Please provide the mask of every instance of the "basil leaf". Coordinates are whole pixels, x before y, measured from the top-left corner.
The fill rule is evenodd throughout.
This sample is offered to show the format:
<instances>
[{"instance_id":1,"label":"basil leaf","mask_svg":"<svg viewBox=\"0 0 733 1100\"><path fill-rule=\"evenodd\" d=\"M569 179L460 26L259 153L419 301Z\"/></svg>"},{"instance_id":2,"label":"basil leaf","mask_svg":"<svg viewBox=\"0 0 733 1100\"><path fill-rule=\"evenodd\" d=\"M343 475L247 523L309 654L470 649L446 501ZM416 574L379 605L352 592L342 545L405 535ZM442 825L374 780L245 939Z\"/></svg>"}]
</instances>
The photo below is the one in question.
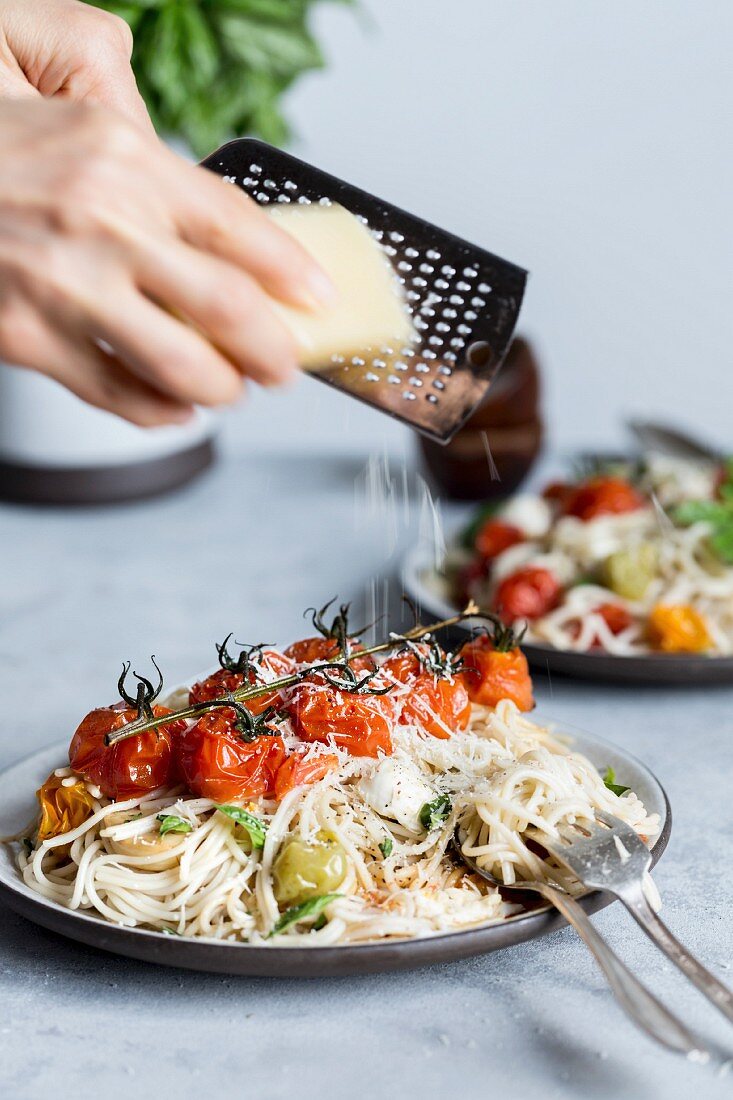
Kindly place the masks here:
<instances>
[{"instance_id":1,"label":"basil leaf","mask_svg":"<svg viewBox=\"0 0 733 1100\"><path fill-rule=\"evenodd\" d=\"M699 522L707 522L712 528L708 543L710 549L724 564L733 564L733 481L729 480L730 472L720 487L720 494L723 499L718 501L687 501L677 506L672 513L674 521L683 526Z\"/></svg>"},{"instance_id":2,"label":"basil leaf","mask_svg":"<svg viewBox=\"0 0 733 1100\"><path fill-rule=\"evenodd\" d=\"M144 11L140 10L134 0L128 3L117 2L113 5L109 3L103 5L102 0L95 0L95 6L104 7L125 20L128 24L134 33L144 16Z\"/></svg>"},{"instance_id":3,"label":"basil leaf","mask_svg":"<svg viewBox=\"0 0 733 1100\"><path fill-rule=\"evenodd\" d=\"M711 548L724 563L733 564L733 515L730 521L724 525L720 525L713 535L709 538L709 544Z\"/></svg>"},{"instance_id":4,"label":"basil leaf","mask_svg":"<svg viewBox=\"0 0 733 1100\"><path fill-rule=\"evenodd\" d=\"M389 857L392 853L394 845L392 836L387 836L378 846L380 851L385 859Z\"/></svg>"},{"instance_id":5,"label":"basil leaf","mask_svg":"<svg viewBox=\"0 0 733 1100\"><path fill-rule=\"evenodd\" d=\"M439 827L446 821L452 810L452 805L450 799L445 793L437 797L433 800L423 805L419 813L419 821L428 832Z\"/></svg>"},{"instance_id":6,"label":"basil leaf","mask_svg":"<svg viewBox=\"0 0 733 1100\"><path fill-rule=\"evenodd\" d=\"M673 519L681 525L686 526L699 522L708 522L714 524L724 523L732 518L730 508L724 503L713 501L686 501L676 506L673 512Z\"/></svg>"},{"instance_id":7,"label":"basil leaf","mask_svg":"<svg viewBox=\"0 0 733 1100\"><path fill-rule=\"evenodd\" d=\"M185 43L185 64L197 88L207 89L216 77L219 60L216 38L199 5L185 4L178 7L181 23L181 30Z\"/></svg>"},{"instance_id":8,"label":"basil leaf","mask_svg":"<svg viewBox=\"0 0 733 1100\"><path fill-rule=\"evenodd\" d=\"M171 833L188 833L192 831L192 824L179 816L171 815L159 814L156 819L160 822L159 831L161 836Z\"/></svg>"},{"instance_id":9,"label":"basil leaf","mask_svg":"<svg viewBox=\"0 0 733 1100\"><path fill-rule=\"evenodd\" d=\"M191 83L191 75L188 70L186 31L181 14L182 8L177 5L165 5L156 13L155 20L141 26L138 31L140 48L144 50L146 56L159 58L156 66L147 66L147 79L157 95L162 108L174 114L184 110Z\"/></svg>"},{"instance_id":10,"label":"basil leaf","mask_svg":"<svg viewBox=\"0 0 733 1100\"><path fill-rule=\"evenodd\" d=\"M160 929L163 934L175 936L180 936L182 935L178 930L166 927Z\"/></svg>"},{"instance_id":11,"label":"basil leaf","mask_svg":"<svg viewBox=\"0 0 733 1100\"><path fill-rule=\"evenodd\" d=\"M609 766L608 766L604 775L603 780L605 787L617 796L621 796L631 789L630 787L616 784L615 779L615 771Z\"/></svg>"},{"instance_id":12,"label":"basil leaf","mask_svg":"<svg viewBox=\"0 0 733 1100\"><path fill-rule=\"evenodd\" d=\"M264 71L275 75L289 77L302 70L323 67L323 57L315 41L304 27L276 25L244 20L238 15L222 13L217 21L222 36L226 39L228 48L236 58L255 71Z\"/></svg>"},{"instance_id":13,"label":"basil leaf","mask_svg":"<svg viewBox=\"0 0 733 1100\"><path fill-rule=\"evenodd\" d=\"M247 831L254 849L260 849L264 847L268 827L266 822L242 808L235 805L216 805L218 810L233 820Z\"/></svg>"},{"instance_id":14,"label":"basil leaf","mask_svg":"<svg viewBox=\"0 0 733 1100\"><path fill-rule=\"evenodd\" d=\"M327 905L335 899L344 896L338 893L329 894L316 896L298 905L291 907L282 915L268 934L267 938L271 938L293 925L309 917L319 917Z\"/></svg>"},{"instance_id":15,"label":"basil leaf","mask_svg":"<svg viewBox=\"0 0 733 1100\"><path fill-rule=\"evenodd\" d=\"M289 131L281 110L282 95L303 72L323 67L324 60L317 41L309 27L309 18L317 0L91 0L95 5L126 19L135 36L132 63L138 85L157 129L169 135L183 137L201 157L237 133L254 134L271 142L282 141Z\"/></svg>"}]
</instances>

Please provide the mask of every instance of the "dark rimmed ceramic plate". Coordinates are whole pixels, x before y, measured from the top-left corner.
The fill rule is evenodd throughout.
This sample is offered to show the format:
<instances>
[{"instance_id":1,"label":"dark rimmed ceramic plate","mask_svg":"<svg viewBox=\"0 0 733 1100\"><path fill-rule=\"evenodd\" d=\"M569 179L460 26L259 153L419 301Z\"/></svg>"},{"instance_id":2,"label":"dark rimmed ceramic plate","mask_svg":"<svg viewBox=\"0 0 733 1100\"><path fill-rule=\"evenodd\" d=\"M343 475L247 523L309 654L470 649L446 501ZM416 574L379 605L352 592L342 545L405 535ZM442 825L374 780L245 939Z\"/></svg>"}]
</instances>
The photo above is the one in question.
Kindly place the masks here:
<instances>
[{"instance_id":1,"label":"dark rimmed ceramic plate","mask_svg":"<svg viewBox=\"0 0 733 1100\"><path fill-rule=\"evenodd\" d=\"M522 648L531 666L539 671L608 682L684 685L733 683L733 657L714 657L699 655L674 655L652 654L621 656L602 653L586 653L560 649L547 645L523 643ZM427 616L439 620L455 615L459 609L444 593L444 583L435 567L433 549L426 546L416 546L404 558L401 580L406 593ZM468 621L454 629L470 633L472 622Z\"/></svg>"},{"instance_id":2,"label":"dark rimmed ceramic plate","mask_svg":"<svg viewBox=\"0 0 733 1100\"><path fill-rule=\"evenodd\" d=\"M0 900L31 921L77 941L124 956L189 969L258 977L304 977L340 976L407 969L486 953L551 933L566 923L554 910L534 909L498 924L421 939L338 947L304 948L299 947L253 946L182 938L140 929L123 929L89 915L67 909L43 898L25 885L14 864L16 846L0 845ZM621 782L631 786L651 813L660 814L661 830L651 850L655 864L667 845L671 826L671 812L664 790L651 772L635 758L608 743L585 734L573 734L572 746L590 758L599 768L612 767ZM34 792L49 773L66 759L66 743L47 748L0 774L0 836L15 833L31 820L34 810ZM610 903L611 896L595 892L581 899L581 905L591 914Z\"/></svg>"}]
</instances>

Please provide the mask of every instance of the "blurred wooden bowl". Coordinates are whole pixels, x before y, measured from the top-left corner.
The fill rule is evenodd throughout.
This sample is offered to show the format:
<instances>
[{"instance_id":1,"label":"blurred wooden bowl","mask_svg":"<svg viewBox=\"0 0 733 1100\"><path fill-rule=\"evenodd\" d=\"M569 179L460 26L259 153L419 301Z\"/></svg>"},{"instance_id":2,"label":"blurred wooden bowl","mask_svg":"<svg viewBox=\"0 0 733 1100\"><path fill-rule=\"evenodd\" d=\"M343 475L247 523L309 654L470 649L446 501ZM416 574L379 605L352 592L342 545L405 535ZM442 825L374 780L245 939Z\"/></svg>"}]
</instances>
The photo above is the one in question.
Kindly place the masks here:
<instances>
[{"instance_id":1,"label":"blurred wooden bowl","mask_svg":"<svg viewBox=\"0 0 733 1100\"><path fill-rule=\"evenodd\" d=\"M431 478L441 495L458 500L486 500L505 497L514 492L527 476L542 449L543 425L540 409L540 371L534 351L524 338L518 337L513 341L497 379L492 385L485 401L448 445L444 446L420 436L422 454Z\"/></svg>"}]
</instances>

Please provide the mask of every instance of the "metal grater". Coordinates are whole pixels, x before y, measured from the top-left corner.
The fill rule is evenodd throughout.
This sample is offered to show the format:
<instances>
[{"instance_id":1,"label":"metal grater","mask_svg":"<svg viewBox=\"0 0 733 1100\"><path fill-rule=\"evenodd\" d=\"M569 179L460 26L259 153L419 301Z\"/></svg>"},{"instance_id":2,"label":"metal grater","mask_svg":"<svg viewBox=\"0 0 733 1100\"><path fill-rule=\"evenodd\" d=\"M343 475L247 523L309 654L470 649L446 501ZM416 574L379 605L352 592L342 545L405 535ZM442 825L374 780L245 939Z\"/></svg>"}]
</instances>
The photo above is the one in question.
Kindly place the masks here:
<instances>
[{"instance_id":1,"label":"metal grater","mask_svg":"<svg viewBox=\"0 0 733 1100\"><path fill-rule=\"evenodd\" d=\"M335 355L314 376L406 423L439 442L448 443L484 397L499 368L513 334L528 274L522 269L372 195L258 140L238 139L227 144L204 160L203 165L241 187L259 203L340 203L366 224L389 258L404 289L418 339L410 347L374 347L347 359Z\"/></svg>"}]
</instances>

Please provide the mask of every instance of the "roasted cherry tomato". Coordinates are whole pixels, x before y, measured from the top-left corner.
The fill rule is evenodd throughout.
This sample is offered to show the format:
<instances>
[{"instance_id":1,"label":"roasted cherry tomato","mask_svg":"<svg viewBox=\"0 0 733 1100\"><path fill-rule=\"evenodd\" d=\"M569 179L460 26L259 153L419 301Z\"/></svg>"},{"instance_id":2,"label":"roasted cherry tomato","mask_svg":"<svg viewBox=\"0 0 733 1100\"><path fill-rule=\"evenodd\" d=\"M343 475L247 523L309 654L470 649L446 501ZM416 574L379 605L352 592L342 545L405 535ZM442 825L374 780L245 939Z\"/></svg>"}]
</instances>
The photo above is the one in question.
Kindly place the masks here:
<instances>
[{"instance_id":1,"label":"roasted cherry tomato","mask_svg":"<svg viewBox=\"0 0 733 1100\"><path fill-rule=\"evenodd\" d=\"M322 661L340 661L341 653L338 642L334 639L320 636L303 639L292 644L285 651L285 655L297 665L304 665L316 663ZM350 661L350 666L359 673L373 670L374 664L368 656ZM358 652L364 648L359 642L351 642L351 652Z\"/></svg>"},{"instance_id":2,"label":"roasted cherry tomato","mask_svg":"<svg viewBox=\"0 0 733 1100\"><path fill-rule=\"evenodd\" d=\"M633 623L634 619L630 612L620 604L612 603L604 603L594 609L595 613L599 615L604 621L612 634L617 635L630 627Z\"/></svg>"},{"instance_id":3,"label":"roasted cherry tomato","mask_svg":"<svg viewBox=\"0 0 733 1100\"><path fill-rule=\"evenodd\" d=\"M275 793L276 776L287 755L280 736L261 735L251 742L246 742L233 726L233 711L224 708L206 714L181 737L179 745L179 760L184 779L190 790L199 797L209 798L218 803L239 802L262 795L271 796Z\"/></svg>"},{"instance_id":4,"label":"roasted cherry tomato","mask_svg":"<svg viewBox=\"0 0 733 1100\"><path fill-rule=\"evenodd\" d=\"M506 523L498 519L488 518L480 528L475 538L475 549L484 559L491 560L512 546L525 541L525 536L521 529L511 524Z\"/></svg>"},{"instance_id":5,"label":"roasted cherry tomato","mask_svg":"<svg viewBox=\"0 0 733 1100\"><path fill-rule=\"evenodd\" d=\"M631 512L645 506L647 500L624 478L610 476L593 478L576 486L561 502L562 514L576 517L585 522L603 515L622 514Z\"/></svg>"},{"instance_id":6,"label":"roasted cherry tomato","mask_svg":"<svg viewBox=\"0 0 733 1100\"><path fill-rule=\"evenodd\" d=\"M94 811L94 801L88 792L84 783L80 781L68 786L64 785L64 778L51 774L36 793L40 804L41 816L37 837L38 843L74 829L83 823Z\"/></svg>"},{"instance_id":7,"label":"roasted cherry tomato","mask_svg":"<svg viewBox=\"0 0 733 1100\"><path fill-rule=\"evenodd\" d=\"M542 495L545 500L559 504L562 506L567 499L574 490L574 487L565 482L557 481L552 481L543 490Z\"/></svg>"},{"instance_id":8,"label":"roasted cherry tomato","mask_svg":"<svg viewBox=\"0 0 733 1100\"><path fill-rule=\"evenodd\" d=\"M275 783L275 796L278 801L296 787L313 784L338 767L338 757L334 754L327 753L307 758L304 754L295 752L288 756L277 772Z\"/></svg>"},{"instance_id":9,"label":"roasted cherry tomato","mask_svg":"<svg viewBox=\"0 0 733 1100\"><path fill-rule=\"evenodd\" d=\"M376 757L379 753L392 754L390 722L393 706L387 697L370 696L338 691L328 686L309 684L299 690L289 708L295 730L303 740L311 742L333 742L355 756Z\"/></svg>"},{"instance_id":10,"label":"roasted cherry tomato","mask_svg":"<svg viewBox=\"0 0 733 1100\"><path fill-rule=\"evenodd\" d=\"M177 780L176 757L176 741L186 724L179 721L128 738L111 747L105 744L106 735L137 718L137 712L122 702L113 706L96 709L86 716L76 731L69 747L69 760L72 768L98 787L106 796L115 800L139 796L158 787L170 785ZM154 704L152 710L154 717L161 717L172 712L167 708Z\"/></svg>"},{"instance_id":11,"label":"roasted cherry tomato","mask_svg":"<svg viewBox=\"0 0 733 1100\"><path fill-rule=\"evenodd\" d=\"M602 618L612 634L617 635L621 633L633 624L634 618L622 605L608 602L600 605L593 609L594 613ZM569 634L576 640L582 632L582 624L580 620L569 625ZM591 649L604 649L603 642L596 632L590 644Z\"/></svg>"},{"instance_id":12,"label":"roasted cherry tomato","mask_svg":"<svg viewBox=\"0 0 733 1100\"><path fill-rule=\"evenodd\" d=\"M526 567L511 574L502 580L497 588L494 601L496 610L503 620L510 623L521 619L531 621L545 614L557 606L563 588L555 575L545 568Z\"/></svg>"},{"instance_id":13,"label":"roasted cherry tomato","mask_svg":"<svg viewBox=\"0 0 733 1100\"><path fill-rule=\"evenodd\" d=\"M649 617L648 632L650 641L654 648L667 653L694 653L703 652L711 647L712 642L705 619L696 609L689 605L664 605L658 604L652 610Z\"/></svg>"},{"instance_id":14,"label":"roasted cherry tomato","mask_svg":"<svg viewBox=\"0 0 733 1100\"><path fill-rule=\"evenodd\" d=\"M189 701L193 704L219 698L242 687L246 677L241 673L221 668L201 682L195 684L190 690ZM293 662L275 650L267 649L262 652L261 667L266 679L273 679L286 677L293 672ZM268 706L279 703L279 692L270 692L246 701L244 705L254 715L261 714ZM250 672L246 679L253 687L257 682L255 674Z\"/></svg>"},{"instance_id":15,"label":"roasted cherry tomato","mask_svg":"<svg viewBox=\"0 0 733 1100\"><path fill-rule=\"evenodd\" d=\"M401 698L396 692L394 702L399 708L399 721L403 724L415 724L433 736L442 739L448 739L455 731L465 729L471 717L471 704L465 684L459 676L445 677L428 671L414 653L404 653L388 659L382 667L389 677L409 687Z\"/></svg>"},{"instance_id":16,"label":"roasted cherry tomato","mask_svg":"<svg viewBox=\"0 0 733 1100\"><path fill-rule=\"evenodd\" d=\"M534 706L532 682L525 655L509 637L507 649L498 648L496 643L486 635L481 635L464 644L459 653L465 665L460 677L464 680L471 702L492 707L509 698L521 711L530 711Z\"/></svg>"}]
</instances>

